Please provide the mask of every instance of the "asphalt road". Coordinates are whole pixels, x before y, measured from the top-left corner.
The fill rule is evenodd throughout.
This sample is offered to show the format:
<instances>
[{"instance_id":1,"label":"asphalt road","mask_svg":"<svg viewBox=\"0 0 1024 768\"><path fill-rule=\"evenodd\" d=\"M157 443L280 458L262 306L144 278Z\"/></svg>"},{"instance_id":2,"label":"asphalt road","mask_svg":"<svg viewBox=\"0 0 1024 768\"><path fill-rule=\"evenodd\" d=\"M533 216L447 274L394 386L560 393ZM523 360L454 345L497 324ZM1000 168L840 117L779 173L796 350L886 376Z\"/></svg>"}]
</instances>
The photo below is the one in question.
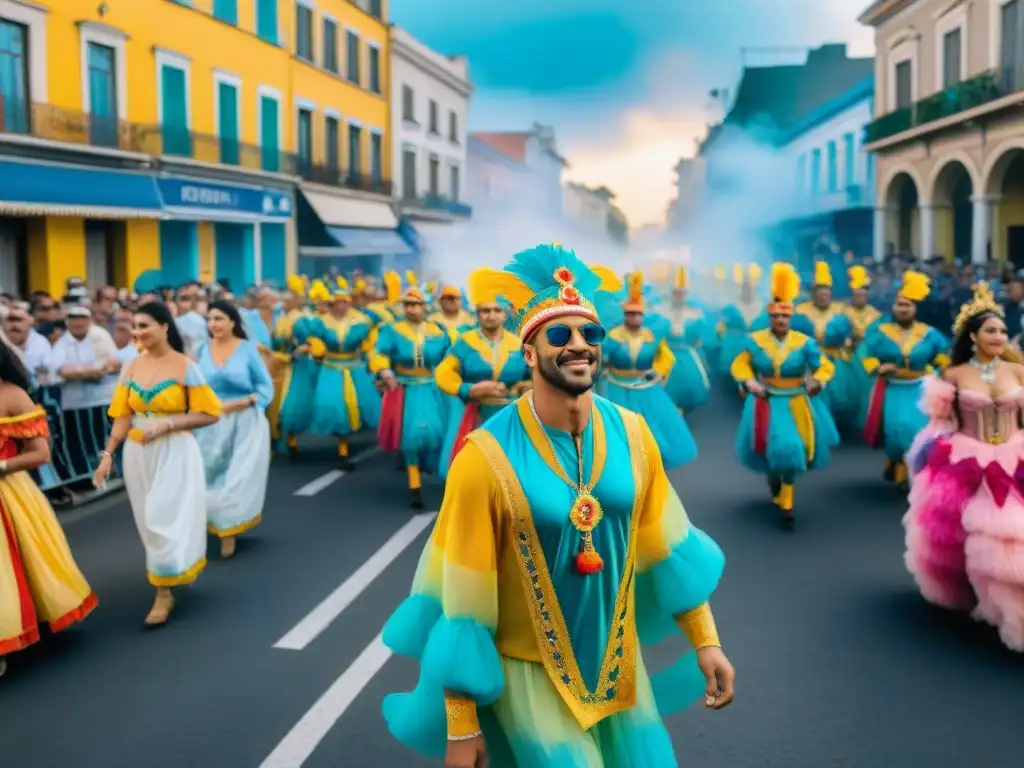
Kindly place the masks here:
<instances>
[{"instance_id":1,"label":"asphalt road","mask_svg":"<svg viewBox=\"0 0 1024 768\"><path fill-rule=\"evenodd\" d=\"M110 499L64 518L76 557L100 598L100 607L86 623L11 659L11 670L0 682L0 768L419 768L431 765L390 740L379 713L383 694L413 686L415 665L386 655L375 641L384 621L408 589L430 519L412 514L394 460L370 453L350 475L328 477L334 458L325 450L274 466L264 524L240 542L237 558L220 563L212 546L210 566L195 587L181 594L172 623L154 632L141 626L153 595L145 580L142 554L126 502ZM669 721L682 765L727 768L1019 768L1024 762L1019 736L1024 688L1024 658L1004 651L993 632L965 618L930 608L918 597L902 564L901 499L880 481L881 459L862 447L843 449L828 470L797 485L797 531L781 530L762 479L740 470L731 456L738 404L723 396L692 417L702 456L673 478L694 521L718 539L729 559L724 580L713 603L725 647L738 670L738 701L717 714L697 708ZM659 668L679 653L679 642L646 651L648 667ZM436 509L441 491L434 485L427 490L428 507Z\"/></svg>"}]
</instances>

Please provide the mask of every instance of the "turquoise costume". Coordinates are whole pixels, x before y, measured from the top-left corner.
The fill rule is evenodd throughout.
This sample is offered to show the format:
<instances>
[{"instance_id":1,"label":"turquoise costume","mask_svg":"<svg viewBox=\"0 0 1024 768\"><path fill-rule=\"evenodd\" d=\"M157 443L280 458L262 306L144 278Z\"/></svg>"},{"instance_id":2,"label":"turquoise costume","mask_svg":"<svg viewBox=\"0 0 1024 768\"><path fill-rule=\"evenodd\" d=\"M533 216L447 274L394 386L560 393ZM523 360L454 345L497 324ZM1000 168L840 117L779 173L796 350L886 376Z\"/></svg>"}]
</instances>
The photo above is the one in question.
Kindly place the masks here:
<instances>
[{"instance_id":1,"label":"turquoise costume","mask_svg":"<svg viewBox=\"0 0 1024 768\"><path fill-rule=\"evenodd\" d=\"M754 330L754 322L760 319L767 328L767 315L762 316L763 310L760 304L728 304L720 311L717 329L719 341L718 368L731 381L729 373L732 364L736 357L745 349L748 334Z\"/></svg>"},{"instance_id":2,"label":"turquoise costume","mask_svg":"<svg viewBox=\"0 0 1024 768\"><path fill-rule=\"evenodd\" d=\"M380 418L381 398L367 369L363 348L372 330L372 320L359 310L349 309L343 317L325 316L320 338L327 349L322 357L315 397L315 415L311 429L315 434L340 438L345 438L365 428L376 429Z\"/></svg>"},{"instance_id":3,"label":"turquoise costume","mask_svg":"<svg viewBox=\"0 0 1024 768\"><path fill-rule=\"evenodd\" d=\"M665 388L670 398L684 413L688 413L706 402L710 392L710 380L707 361L704 355L704 348L714 336L714 328L703 311L689 305L673 302L664 312L668 325L665 340L675 359Z\"/></svg>"},{"instance_id":4,"label":"turquoise costume","mask_svg":"<svg viewBox=\"0 0 1024 768\"><path fill-rule=\"evenodd\" d=\"M845 306L835 302L824 310L816 308L810 301L795 308L798 316L806 319L814 327L814 337L821 351L828 356L836 369L827 389L821 393L823 401L827 404L837 426L850 426L861 423L862 405L855 368L856 362L850 352L850 344L853 332L853 326L845 312Z\"/></svg>"},{"instance_id":5,"label":"turquoise costume","mask_svg":"<svg viewBox=\"0 0 1024 768\"><path fill-rule=\"evenodd\" d=\"M500 338L494 342L487 338L479 328L461 334L435 372L435 379L439 389L450 397L445 437L440 456L439 477L446 478L452 460L470 433L508 405L514 398L508 397L484 401L472 400L469 395L473 384L484 381L495 381L503 383L511 394L514 388L530 378L530 372L522 355L520 339L513 333L502 330Z\"/></svg>"},{"instance_id":6,"label":"turquoise costume","mask_svg":"<svg viewBox=\"0 0 1024 768\"><path fill-rule=\"evenodd\" d=\"M442 757L468 704L485 737L489 762L496 768L554 768L587 767L672 768L678 764L662 718L701 698L705 685L692 653L653 678L646 672L640 646L683 628L694 647L713 645L690 632L690 617L711 616L706 602L716 587L725 563L720 549L706 534L692 526L665 474L654 437L641 417L595 396L579 438L541 424L527 395L476 430L453 463L436 526L422 556L412 591L385 626L383 640L394 651L420 660L420 678L412 693L387 695L383 709L390 731L399 741L431 757ZM556 247L540 247L517 256L504 274L520 285L502 285L502 292L520 309L519 334L523 339L566 314L598 321L591 298L600 280L570 253ZM572 485L580 465L590 492L583 495Z\"/></svg>"}]
</instances>

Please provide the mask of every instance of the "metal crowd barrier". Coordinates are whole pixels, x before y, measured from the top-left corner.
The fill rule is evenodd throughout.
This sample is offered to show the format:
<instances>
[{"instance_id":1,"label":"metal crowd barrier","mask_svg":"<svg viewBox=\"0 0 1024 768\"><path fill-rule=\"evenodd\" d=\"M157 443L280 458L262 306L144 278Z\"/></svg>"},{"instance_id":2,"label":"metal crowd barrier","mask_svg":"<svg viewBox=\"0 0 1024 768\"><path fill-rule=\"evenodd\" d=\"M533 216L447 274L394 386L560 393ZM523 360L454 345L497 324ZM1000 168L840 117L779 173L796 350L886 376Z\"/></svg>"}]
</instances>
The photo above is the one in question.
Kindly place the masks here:
<instances>
[{"instance_id":1,"label":"metal crowd barrier","mask_svg":"<svg viewBox=\"0 0 1024 768\"><path fill-rule=\"evenodd\" d=\"M107 405L66 411L61 406L61 388L58 384L36 388L32 398L46 410L51 438L51 462L33 472L36 482L43 491L47 491L89 481L98 466L100 452L104 449L111 425L111 420L107 415ZM115 457L111 478L120 477L120 455Z\"/></svg>"}]
</instances>

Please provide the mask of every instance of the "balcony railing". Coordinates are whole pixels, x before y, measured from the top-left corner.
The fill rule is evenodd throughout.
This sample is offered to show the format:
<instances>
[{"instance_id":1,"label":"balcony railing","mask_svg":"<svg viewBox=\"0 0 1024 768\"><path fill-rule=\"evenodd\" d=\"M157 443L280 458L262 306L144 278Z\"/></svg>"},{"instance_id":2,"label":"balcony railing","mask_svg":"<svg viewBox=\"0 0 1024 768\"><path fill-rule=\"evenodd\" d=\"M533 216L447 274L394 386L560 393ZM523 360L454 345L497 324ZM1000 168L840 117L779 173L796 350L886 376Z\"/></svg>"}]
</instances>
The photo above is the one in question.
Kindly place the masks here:
<instances>
[{"instance_id":1,"label":"balcony railing","mask_svg":"<svg viewBox=\"0 0 1024 768\"><path fill-rule=\"evenodd\" d=\"M906 131L979 107L1024 88L1024 79L1013 69L989 71L920 100L909 106L880 116L865 127L865 143L876 142Z\"/></svg>"},{"instance_id":2,"label":"balcony railing","mask_svg":"<svg viewBox=\"0 0 1024 768\"><path fill-rule=\"evenodd\" d=\"M459 201L435 194L428 194L420 198L414 197L405 197L402 201L403 205L417 207L423 210L436 211L442 211L460 217L470 217L472 213L472 207Z\"/></svg>"},{"instance_id":3,"label":"balcony railing","mask_svg":"<svg viewBox=\"0 0 1024 768\"><path fill-rule=\"evenodd\" d=\"M133 152L159 157L165 156L186 158L206 163L299 176L304 179L328 185L387 195L391 195L391 181L375 175L351 173L338 168L307 163L294 154L272 147L247 144L233 139L202 134L171 126L137 124L63 109L52 105L13 100L0 95L0 133L18 134L60 142Z\"/></svg>"}]
</instances>

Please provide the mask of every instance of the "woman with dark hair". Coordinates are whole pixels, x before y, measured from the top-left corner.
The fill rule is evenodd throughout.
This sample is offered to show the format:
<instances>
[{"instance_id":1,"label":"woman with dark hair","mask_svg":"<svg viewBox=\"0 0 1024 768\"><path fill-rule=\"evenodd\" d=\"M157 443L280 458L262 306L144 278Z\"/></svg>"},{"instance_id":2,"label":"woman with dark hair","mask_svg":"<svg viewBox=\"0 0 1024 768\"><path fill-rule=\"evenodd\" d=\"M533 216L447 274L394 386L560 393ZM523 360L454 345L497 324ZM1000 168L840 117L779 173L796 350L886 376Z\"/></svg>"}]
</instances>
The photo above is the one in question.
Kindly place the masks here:
<instances>
[{"instance_id":1,"label":"woman with dark hair","mask_svg":"<svg viewBox=\"0 0 1024 768\"><path fill-rule=\"evenodd\" d=\"M110 475L114 452L124 441L123 466L124 479L135 521L145 549L148 580L156 589L155 601L145 621L147 627L165 624L174 606L171 588L193 583L206 565L206 489L203 457L192 431L217 422L222 407L197 365L184 354L184 345L168 306L153 301L138 308L134 317L134 332L142 353L124 368L108 412L114 422L93 481L101 487Z\"/></svg>"},{"instance_id":2,"label":"woman with dark hair","mask_svg":"<svg viewBox=\"0 0 1024 768\"><path fill-rule=\"evenodd\" d=\"M45 411L31 400L27 392L30 381L29 375L14 351L6 344L0 342L0 676L6 669L5 656L37 642L40 638L39 625L46 622L51 632L58 632L87 617L97 605L97 599L76 565L61 527L49 503L28 473L50 460L48 421Z\"/></svg>"},{"instance_id":3,"label":"woman with dark hair","mask_svg":"<svg viewBox=\"0 0 1024 768\"><path fill-rule=\"evenodd\" d=\"M198 363L203 374L222 404L222 417L218 422L196 432L205 466L208 529L220 538L222 558L234 556L237 536L257 525L261 519L269 471L270 455L270 426L265 414L274 394L273 382L255 343L248 340L239 311L229 301L217 300L210 305L207 316L209 339L198 351Z\"/></svg>"},{"instance_id":4,"label":"woman with dark hair","mask_svg":"<svg viewBox=\"0 0 1024 768\"><path fill-rule=\"evenodd\" d=\"M1021 410L1024 405L1024 365L1009 343L1003 312L986 284L977 283L973 301L963 306L953 328L956 338L951 363L940 379L932 377L926 382L923 409L931 420L909 451L907 461L914 473L909 510L902 521L906 532L906 564L926 600L949 609L973 610L973 617L996 626L1006 647L1024 652L1024 485L1017 468L1024 459Z\"/></svg>"}]
</instances>

